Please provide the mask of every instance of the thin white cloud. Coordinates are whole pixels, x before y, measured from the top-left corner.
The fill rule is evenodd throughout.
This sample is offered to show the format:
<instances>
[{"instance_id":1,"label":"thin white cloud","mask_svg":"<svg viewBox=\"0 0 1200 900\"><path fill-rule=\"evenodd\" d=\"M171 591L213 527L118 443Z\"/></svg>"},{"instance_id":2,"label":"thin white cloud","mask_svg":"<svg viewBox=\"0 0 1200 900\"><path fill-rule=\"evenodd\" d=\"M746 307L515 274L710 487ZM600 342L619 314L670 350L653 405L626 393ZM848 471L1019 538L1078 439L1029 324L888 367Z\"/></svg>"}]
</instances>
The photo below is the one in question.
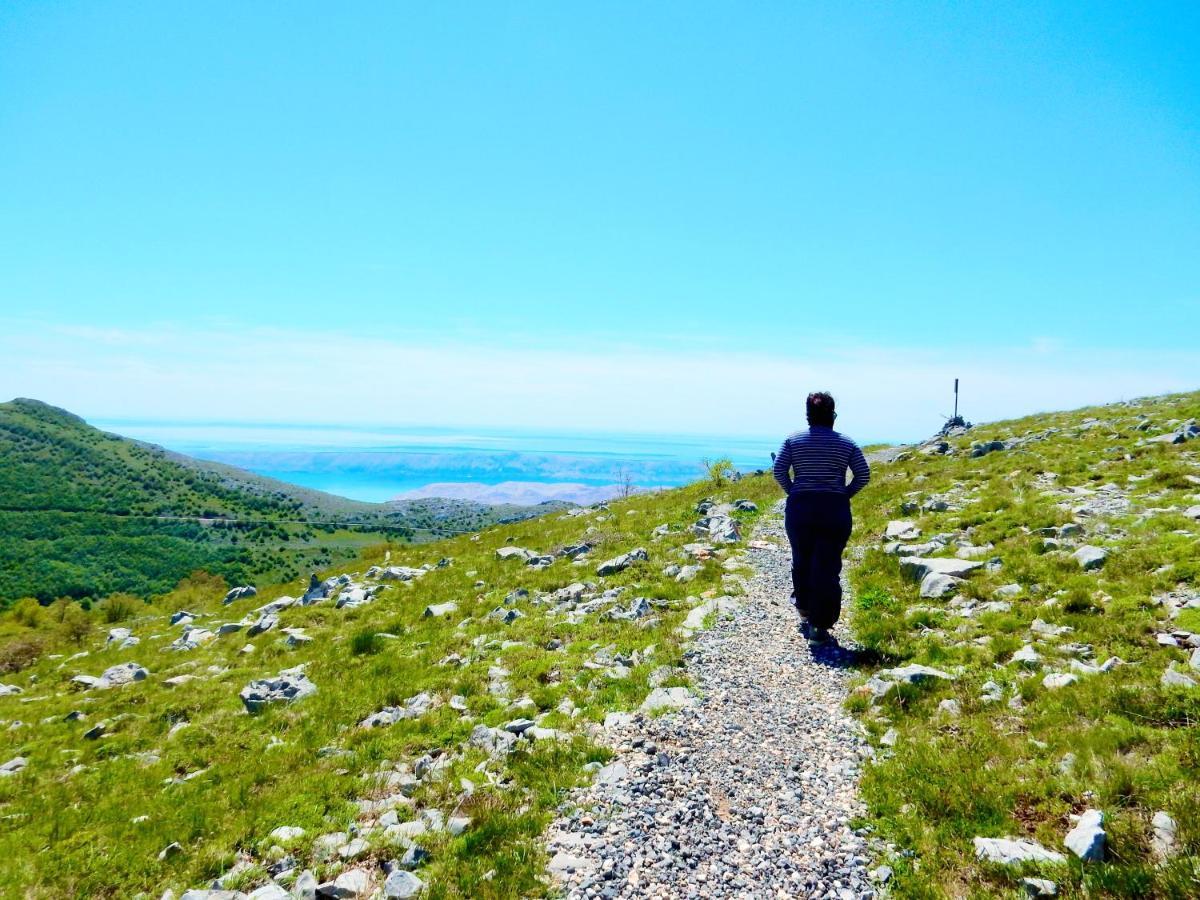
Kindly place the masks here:
<instances>
[{"instance_id":1,"label":"thin white cloud","mask_svg":"<svg viewBox=\"0 0 1200 900\"><path fill-rule=\"evenodd\" d=\"M823 343L788 355L724 352L716 347L654 349L630 343L617 347L601 342L558 348L436 341L425 334L408 338L235 327L119 329L82 327L3 328L0 344L6 362L0 381L5 396L34 396L89 417L235 421L423 424L752 435L773 435L799 425L808 390L831 389L843 410L838 424L860 439L914 439L931 433L951 410L953 378L962 378L962 413L980 421L1196 387L1194 360L1151 352L1116 352L1049 346L1032 339L1024 348L903 348Z\"/></svg>"}]
</instances>

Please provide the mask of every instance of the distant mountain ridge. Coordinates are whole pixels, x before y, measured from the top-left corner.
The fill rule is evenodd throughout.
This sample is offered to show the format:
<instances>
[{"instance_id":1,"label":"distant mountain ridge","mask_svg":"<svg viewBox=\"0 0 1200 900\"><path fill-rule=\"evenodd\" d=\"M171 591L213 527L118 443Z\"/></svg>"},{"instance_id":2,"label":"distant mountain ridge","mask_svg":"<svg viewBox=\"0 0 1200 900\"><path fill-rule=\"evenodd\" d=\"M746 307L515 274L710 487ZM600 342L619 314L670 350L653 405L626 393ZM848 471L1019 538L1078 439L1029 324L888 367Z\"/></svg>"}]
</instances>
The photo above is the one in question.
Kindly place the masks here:
<instances>
[{"instance_id":1,"label":"distant mountain ridge","mask_svg":"<svg viewBox=\"0 0 1200 900\"><path fill-rule=\"evenodd\" d=\"M478 503L532 505L555 501L583 505L588 505L654 489L634 487L618 484L594 485L571 482L550 482L505 481L497 484L483 484L471 482L449 482L435 483L397 495L396 501L409 501L422 498L442 498L473 501Z\"/></svg>"},{"instance_id":2,"label":"distant mountain ridge","mask_svg":"<svg viewBox=\"0 0 1200 900\"><path fill-rule=\"evenodd\" d=\"M416 499L380 504L351 500L258 475L221 463L204 461L96 429L77 415L37 400L21 398L0 405L0 606L27 594L45 600L60 596L88 597L120 591L147 594L167 590L193 569L205 568L232 581L267 572L284 578L358 554L365 544L389 539L405 541L433 539L535 515L563 504L526 508L508 504L484 504L462 499Z\"/></svg>"}]
</instances>

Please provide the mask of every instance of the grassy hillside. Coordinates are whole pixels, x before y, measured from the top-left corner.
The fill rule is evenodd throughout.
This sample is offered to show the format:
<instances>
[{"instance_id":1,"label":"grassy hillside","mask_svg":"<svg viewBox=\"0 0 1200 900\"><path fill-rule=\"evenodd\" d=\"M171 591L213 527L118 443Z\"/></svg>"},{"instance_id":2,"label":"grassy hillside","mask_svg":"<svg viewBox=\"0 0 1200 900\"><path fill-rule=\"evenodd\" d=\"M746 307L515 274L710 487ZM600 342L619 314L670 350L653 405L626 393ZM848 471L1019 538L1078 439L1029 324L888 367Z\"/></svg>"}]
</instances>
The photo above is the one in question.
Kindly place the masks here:
<instances>
[{"instance_id":1,"label":"grassy hillside","mask_svg":"<svg viewBox=\"0 0 1200 900\"><path fill-rule=\"evenodd\" d=\"M143 595L166 592L185 574L202 567L238 583L254 577L280 580L355 557L369 543L431 539L530 514L527 508L493 507L456 501L417 501L400 504L361 503L264 478L227 466L201 461L99 431L72 414L37 401L20 399L0 405L0 606L26 595L46 601L60 596L89 597L125 591Z\"/></svg>"},{"instance_id":2,"label":"grassy hillside","mask_svg":"<svg viewBox=\"0 0 1200 900\"><path fill-rule=\"evenodd\" d=\"M882 469L859 506L856 540L863 558L850 575L858 593L855 631L873 655L873 667L926 664L954 677L894 688L878 701L868 686L851 700L877 739L889 734L863 784L878 829L896 845L894 893L906 897L990 896L1017 891L1021 871L975 859L974 837L1027 837L1069 857L1070 863L1042 867L1064 896L1198 897L1200 834L1200 686L1200 660L1183 633L1200 631L1200 438L1177 444L1148 441L1200 416L1200 393L990 424L949 440L950 455L909 452ZM938 599L921 598L919 585L902 574L900 557L907 554L974 558L986 564ZM1062 844L1078 813L1102 810L1108 837L1105 863L1080 863ZM1178 824L1176 855L1164 861L1155 856L1153 817L1162 810ZM933 551L890 546L884 534L888 520L907 520L921 531L901 543L946 542ZM1087 570L1074 555L1087 545L1103 549L1108 558ZM1002 441L1005 448L972 457L972 444Z\"/></svg>"},{"instance_id":3,"label":"grassy hillside","mask_svg":"<svg viewBox=\"0 0 1200 900\"><path fill-rule=\"evenodd\" d=\"M683 685L685 642L677 627L706 599L742 592L740 543L699 550L697 502L749 498L765 511L779 494L768 476L752 476L731 485L701 484L427 544L375 549L344 570L350 583L311 605L286 605L272 622L254 610L301 589L283 584L225 607L220 584L195 578L147 607L107 603L80 619L69 603L44 610L27 603L0 619L0 681L22 690L0 698L0 728L17 772L0 780L0 882L29 897L126 897L221 883L247 891L274 876L289 886L308 869L322 882L359 871L380 884L380 862L406 859L431 898L506 898L549 894L539 837L567 789L588 777L587 765L606 758L599 736L607 713L636 709L655 686ZM847 700L874 739L876 757L863 776L867 820L893 873L885 890L898 897L1020 897L1024 875L1051 877L1064 897L1190 897L1198 894L1200 698L1189 633L1200 632L1200 439L1174 444L1149 440L1200 414L1200 393L987 425L876 466L874 482L855 502L852 626L863 647L861 685ZM237 695L247 684L300 666L317 693L249 714ZM975 858L974 838L1026 838L1066 857L1061 863L1008 867ZM981 566L935 598L901 573L904 555L979 562ZM1091 808L1105 814L1105 860L1081 864L1062 844L1075 816ZM131 661L149 672L126 686L90 688L74 681ZM616 574L599 575L599 563L640 547L647 555ZM916 663L946 675L904 685L891 670ZM1177 822L1173 847L1156 838L1156 813ZM219 632L225 622L242 627L213 637L192 631L194 649L176 649L188 628ZM1107 558L1085 570L1074 554L1086 546L1105 550ZM129 629L139 643L106 639L110 624ZM365 719L390 707L395 723L367 728ZM739 511L744 536L761 513ZM691 564L695 578L681 583L674 567ZM197 616L170 624L179 607Z\"/></svg>"},{"instance_id":4,"label":"grassy hillside","mask_svg":"<svg viewBox=\"0 0 1200 900\"><path fill-rule=\"evenodd\" d=\"M110 616L140 641L123 648L123 633L109 643L103 604L86 623L53 621L53 613L26 603L7 616L8 646L42 640L36 662L0 648L1 681L19 686L24 693L0 698L0 727L12 755L28 760L18 774L0 778L0 881L31 897L123 897L200 886L224 875L230 887L260 884L269 867L290 856L296 863L285 883L308 867L322 879L404 855L409 834L430 857L418 870L430 897L505 898L542 893L543 859L537 840L563 790L588 776L582 766L605 755L589 737L609 711L635 709L654 682L681 685L682 639L675 629L703 596L739 591L737 548L718 548L685 584L663 569L689 563L697 501L708 495L769 501L777 489L763 476L720 488L700 485L574 514L558 514L427 545L407 545L365 556L354 568L353 582L379 588L373 603L339 608L334 598L281 610L278 623L256 637L246 628L200 642L195 649L170 649L187 625L170 625L168 614L179 606L199 615L192 624L215 632L221 623L259 620L253 610L278 598L286 588L263 588L255 598L223 606L219 587L197 580L153 603ZM237 695L247 683L299 665L317 688L315 695L249 715ZM492 754L470 740L476 726L501 726L523 717L538 720L537 739L521 738L511 753ZM149 676L122 687L86 689L72 680L128 662L143 664ZM386 707L429 708L388 727L364 728L358 723ZM599 563L641 546L649 557L614 575L597 575ZM435 813L471 819L460 835L404 824L432 820ZM371 565L430 567L410 581L388 581ZM549 555L535 566L496 553L514 546ZM457 607L445 615L424 616L425 607L450 601ZM284 826L305 831L285 838L270 832ZM302 629L311 642L289 637L282 629Z\"/></svg>"}]
</instances>

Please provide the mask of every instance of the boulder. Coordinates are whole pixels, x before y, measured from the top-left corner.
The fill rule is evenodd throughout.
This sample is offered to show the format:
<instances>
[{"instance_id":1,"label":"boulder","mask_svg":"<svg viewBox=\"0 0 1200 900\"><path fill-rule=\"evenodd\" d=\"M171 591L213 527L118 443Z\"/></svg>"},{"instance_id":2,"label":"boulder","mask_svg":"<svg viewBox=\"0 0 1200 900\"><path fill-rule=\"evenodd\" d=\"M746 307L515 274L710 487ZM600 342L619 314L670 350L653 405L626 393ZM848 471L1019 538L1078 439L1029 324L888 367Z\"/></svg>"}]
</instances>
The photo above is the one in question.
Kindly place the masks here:
<instances>
[{"instance_id":1,"label":"boulder","mask_svg":"<svg viewBox=\"0 0 1200 900\"><path fill-rule=\"evenodd\" d=\"M1024 645L1012 655L1011 662L1023 667L1030 668L1036 668L1040 665L1041 657L1035 649L1030 645Z\"/></svg>"},{"instance_id":2,"label":"boulder","mask_svg":"<svg viewBox=\"0 0 1200 900\"><path fill-rule=\"evenodd\" d=\"M596 570L598 575L603 576L615 574L626 569L635 563L648 560L648 552L643 548L635 548L635 549L606 561L600 564Z\"/></svg>"},{"instance_id":3,"label":"boulder","mask_svg":"<svg viewBox=\"0 0 1200 900\"><path fill-rule=\"evenodd\" d=\"M27 758L20 756L16 756L0 766L0 777L15 775L27 766L28 762Z\"/></svg>"},{"instance_id":4,"label":"boulder","mask_svg":"<svg viewBox=\"0 0 1200 900\"><path fill-rule=\"evenodd\" d=\"M290 703L316 693L317 689L300 667L281 671L276 677L252 681L238 694L249 714L257 713L270 703Z\"/></svg>"},{"instance_id":5,"label":"boulder","mask_svg":"<svg viewBox=\"0 0 1200 900\"><path fill-rule=\"evenodd\" d=\"M1006 445L1004 441L996 440L983 442L974 442L971 446L970 457L977 458L995 452L1006 450Z\"/></svg>"},{"instance_id":6,"label":"boulder","mask_svg":"<svg viewBox=\"0 0 1200 900\"><path fill-rule=\"evenodd\" d=\"M278 616L274 614L262 614L247 630L247 637L254 637L276 627L279 622Z\"/></svg>"},{"instance_id":7,"label":"boulder","mask_svg":"<svg viewBox=\"0 0 1200 900\"><path fill-rule=\"evenodd\" d=\"M383 886L383 895L386 900L406 900L417 896L424 889L424 884L416 875L402 868L395 868L388 875Z\"/></svg>"},{"instance_id":8,"label":"boulder","mask_svg":"<svg viewBox=\"0 0 1200 900\"><path fill-rule=\"evenodd\" d=\"M877 699L886 694L898 684L922 684L937 680L953 681L955 676L938 669L918 664L912 664L902 667L881 670L873 675L866 686Z\"/></svg>"},{"instance_id":9,"label":"boulder","mask_svg":"<svg viewBox=\"0 0 1200 900\"><path fill-rule=\"evenodd\" d=\"M1071 554L1072 557L1085 572L1097 569L1104 565L1108 555L1106 550L1092 545L1084 545Z\"/></svg>"},{"instance_id":10,"label":"boulder","mask_svg":"<svg viewBox=\"0 0 1200 900\"><path fill-rule=\"evenodd\" d=\"M421 568L416 568L404 566L391 566L378 570L377 575L378 579L382 581L397 581L406 582L418 579L426 574L426 570Z\"/></svg>"},{"instance_id":11,"label":"boulder","mask_svg":"<svg viewBox=\"0 0 1200 900\"><path fill-rule=\"evenodd\" d=\"M706 537L715 543L736 543L742 539L740 523L728 515L714 514L700 519L693 526L693 531L697 536Z\"/></svg>"},{"instance_id":12,"label":"boulder","mask_svg":"<svg viewBox=\"0 0 1200 900\"><path fill-rule=\"evenodd\" d=\"M1156 858L1160 860L1167 860L1177 855L1179 849L1176 822L1167 812L1159 810L1155 813L1151 821L1152 831L1151 848Z\"/></svg>"},{"instance_id":13,"label":"boulder","mask_svg":"<svg viewBox=\"0 0 1200 900\"><path fill-rule=\"evenodd\" d=\"M368 896L371 891L371 875L366 869L351 869L340 874L332 881L319 886L317 890L318 896L330 898L334 900L349 900Z\"/></svg>"},{"instance_id":14,"label":"boulder","mask_svg":"<svg viewBox=\"0 0 1200 900\"><path fill-rule=\"evenodd\" d=\"M228 591L223 600L223 604L227 605L242 599L256 596L257 592L255 587L247 585L248 586L237 586Z\"/></svg>"},{"instance_id":15,"label":"boulder","mask_svg":"<svg viewBox=\"0 0 1200 900\"><path fill-rule=\"evenodd\" d=\"M497 559L503 560L514 559L519 559L523 561L527 561L539 556L534 552L528 549L512 546L507 546L497 549L495 554Z\"/></svg>"},{"instance_id":16,"label":"boulder","mask_svg":"<svg viewBox=\"0 0 1200 900\"><path fill-rule=\"evenodd\" d=\"M921 529L916 526L914 522L906 520L894 520L888 522L885 528L884 537L887 540L909 541L916 540L921 534Z\"/></svg>"},{"instance_id":17,"label":"boulder","mask_svg":"<svg viewBox=\"0 0 1200 900\"><path fill-rule=\"evenodd\" d=\"M1065 837L1063 844L1084 862L1102 862L1106 852L1106 834L1103 828L1104 814L1101 810L1089 809L1081 815L1077 824Z\"/></svg>"},{"instance_id":18,"label":"boulder","mask_svg":"<svg viewBox=\"0 0 1200 900\"><path fill-rule=\"evenodd\" d=\"M112 666L105 670L101 677L110 685L121 685L144 680L150 673L143 667L133 661Z\"/></svg>"},{"instance_id":19,"label":"boulder","mask_svg":"<svg viewBox=\"0 0 1200 900\"><path fill-rule=\"evenodd\" d=\"M447 601L439 604L432 604L426 607L423 613L424 617L442 617L450 615L457 611L458 607L456 602L452 601Z\"/></svg>"},{"instance_id":20,"label":"boulder","mask_svg":"<svg viewBox=\"0 0 1200 900\"><path fill-rule=\"evenodd\" d=\"M920 587L920 597L928 599L939 599L956 591L958 586L963 583L963 579L936 572L931 572L923 578Z\"/></svg>"},{"instance_id":21,"label":"boulder","mask_svg":"<svg viewBox=\"0 0 1200 900\"><path fill-rule=\"evenodd\" d=\"M428 712L438 704L437 698L425 691L407 699L403 706L386 707L379 711L367 717L360 723L360 727L369 728L390 726L402 720L418 718Z\"/></svg>"},{"instance_id":22,"label":"boulder","mask_svg":"<svg viewBox=\"0 0 1200 900\"><path fill-rule=\"evenodd\" d=\"M671 688L656 688L646 697L639 708L643 712L649 713L661 710L673 710L693 706L698 702L687 687L673 687Z\"/></svg>"},{"instance_id":23,"label":"boulder","mask_svg":"<svg viewBox=\"0 0 1200 900\"><path fill-rule=\"evenodd\" d=\"M472 731L468 741L470 746L480 749L493 756L505 754L511 751L515 745L516 740L515 736L501 729L479 724Z\"/></svg>"},{"instance_id":24,"label":"boulder","mask_svg":"<svg viewBox=\"0 0 1200 900\"><path fill-rule=\"evenodd\" d=\"M1048 879L1032 877L1023 877L1020 882L1025 895L1033 900L1040 898L1051 898L1058 896L1058 888L1056 883Z\"/></svg>"},{"instance_id":25,"label":"boulder","mask_svg":"<svg viewBox=\"0 0 1200 900\"><path fill-rule=\"evenodd\" d=\"M733 597L723 596L704 601L692 609L676 631L681 635L689 635L703 628L705 622L709 616L735 612L741 607Z\"/></svg>"},{"instance_id":26,"label":"boulder","mask_svg":"<svg viewBox=\"0 0 1200 900\"><path fill-rule=\"evenodd\" d=\"M1052 673L1046 675L1043 679L1043 686L1048 689L1053 690L1060 689L1075 683L1079 680L1077 675L1069 673Z\"/></svg>"},{"instance_id":27,"label":"boulder","mask_svg":"<svg viewBox=\"0 0 1200 900\"><path fill-rule=\"evenodd\" d=\"M975 855L980 861L1003 865L1020 865L1026 863L1063 863L1067 860L1062 854L1048 849L1036 842L1027 839L974 837L973 842Z\"/></svg>"},{"instance_id":28,"label":"boulder","mask_svg":"<svg viewBox=\"0 0 1200 900\"><path fill-rule=\"evenodd\" d=\"M1189 689L1197 686L1197 682L1190 677L1173 669L1168 669L1162 674L1161 681L1162 686L1170 688L1180 688Z\"/></svg>"},{"instance_id":29,"label":"boulder","mask_svg":"<svg viewBox=\"0 0 1200 900\"><path fill-rule=\"evenodd\" d=\"M983 566L983 562L951 558L929 558L910 556L904 556L899 561L901 573L912 581L921 582L927 575L934 573L949 576L955 578L964 578Z\"/></svg>"}]
</instances>

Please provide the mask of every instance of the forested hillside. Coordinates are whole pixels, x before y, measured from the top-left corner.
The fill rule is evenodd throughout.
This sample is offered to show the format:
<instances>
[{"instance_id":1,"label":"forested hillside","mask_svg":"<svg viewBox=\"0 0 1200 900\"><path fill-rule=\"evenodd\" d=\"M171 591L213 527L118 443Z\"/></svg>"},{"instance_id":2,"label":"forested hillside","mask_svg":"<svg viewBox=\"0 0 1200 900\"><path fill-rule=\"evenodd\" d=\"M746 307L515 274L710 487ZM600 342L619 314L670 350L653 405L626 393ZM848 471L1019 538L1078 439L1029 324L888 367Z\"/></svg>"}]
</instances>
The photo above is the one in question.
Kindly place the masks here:
<instances>
[{"instance_id":1,"label":"forested hillside","mask_svg":"<svg viewBox=\"0 0 1200 900\"><path fill-rule=\"evenodd\" d=\"M75 415L35 400L19 399L0 405L0 606L26 595L46 600L64 596L83 598L123 591L144 595L165 592L192 570L203 568L236 582L255 577L284 579L355 556L367 543L402 542L440 537L536 513L536 509L433 500L388 504L361 503L264 478L227 466L193 459L95 429Z\"/></svg>"}]
</instances>

